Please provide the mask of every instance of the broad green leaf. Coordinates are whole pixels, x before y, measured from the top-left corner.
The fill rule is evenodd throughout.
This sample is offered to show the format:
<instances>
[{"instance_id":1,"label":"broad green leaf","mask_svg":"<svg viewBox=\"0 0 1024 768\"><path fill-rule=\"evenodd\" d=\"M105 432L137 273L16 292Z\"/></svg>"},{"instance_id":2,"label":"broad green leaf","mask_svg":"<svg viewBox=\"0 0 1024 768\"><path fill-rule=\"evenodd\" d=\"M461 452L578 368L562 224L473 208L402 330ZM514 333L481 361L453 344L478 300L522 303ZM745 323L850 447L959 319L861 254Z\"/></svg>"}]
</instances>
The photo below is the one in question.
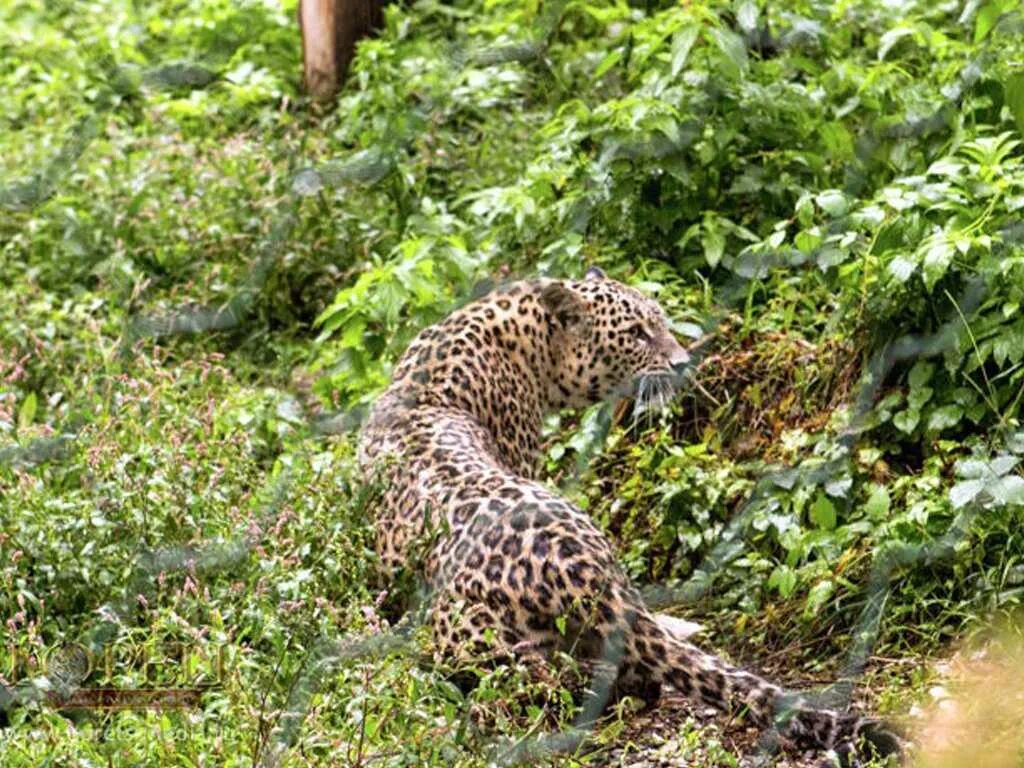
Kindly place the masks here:
<instances>
[{"instance_id":1,"label":"broad green leaf","mask_svg":"<svg viewBox=\"0 0 1024 768\"><path fill-rule=\"evenodd\" d=\"M727 65L725 74L732 80L736 80L745 72L747 65L747 55L746 46L740 36L728 29L717 27L709 30L713 42L723 54L722 62Z\"/></svg>"},{"instance_id":2,"label":"broad green leaf","mask_svg":"<svg viewBox=\"0 0 1024 768\"><path fill-rule=\"evenodd\" d=\"M1005 103L1014 118L1019 133L1024 137L1024 71L1010 76L1007 80L1004 88L1005 98Z\"/></svg>"},{"instance_id":3,"label":"broad green leaf","mask_svg":"<svg viewBox=\"0 0 1024 768\"><path fill-rule=\"evenodd\" d=\"M953 258L955 251L954 245L945 238L937 238L927 247L922 263L925 284L931 291L935 285L945 274Z\"/></svg>"},{"instance_id":4,"label":"broad green leaf","mask_svg":"<svg viewBox=\"0 0 1024 768\"><path fill-rule=\"evenodd\" d=\"M888 270L898 282L903 283L907 281L917 268L917 262L905 256L897 256L888 264Z\"/></svg>"},{"instance_id":5,"label":"broad green leaf","mask_svg":"<svg viewBox=\"0 0 1024 768\"><path fill-rule=\"evenodd\" d=\"M884 60L889 51L901 40L905 37L915 35L915 30L911 27L905 26L901 26L890 30L883 34L879 41L879 46L877 56L879 61Z\"/></svg>"},{"instance_id":6,"label":"broad green leaf","mask_svg":"<svg viewBox=\"0 0 1024 768\"><path fill-rule=\"evenodd\" d=\"M851 490L853 482L851 476L845 476L830 480L826 482L824 488L826 493L833 498L846 498Z\"/></svg>"},{"instance_id":7,"label":"broad green leaf","mask_svg":"<svg viewBox=\"0 0 1024 768\"><path fill-rule=\"evenodd\" d=\"M875 484L865 504L864 510L867 516L875 520L881 520L887 517L890 509L890 497L887 489L884 485Z\"/></svg>"},{"instance_id":8,"label":"broad green leaf","mask_svg":"<svg viewBox=\"0 0 1024 768\"><path fill-rule=\"evenodd\" d=\"M816 226L813 230L805 230L798 232L794 238L794 243L798 249L805 253L809 253L819 246L822 240L822 235L820 231L814 231L818 229Z\"/></svg>"},{"instance_id":9,"label":"broad green leaf","mask_svg":"<svg viewBox=\"0 0 1024 768\"><path fill-rule=\"evenodd\" d=\"M837 516L835 506L825 494L819 494L810 509L810 518L818 527L827 530L831 530L835 528L837 520Z\"/></svg>"},{"instance_id":10,"label":"broad green leaf","mask_svg":"<svg viewBox=\"0 0 1024 768\"><path fill-rule=\"evenodd\" d=\"M887 204L895 210L899 212L905 211L915 207L917 204L915 197L904 189L896 186L891 186L883 189L881 194Z\"/></svg>"},{"instance_id":11,"label":"broad green leaf","mask_svg":"<svg viewBox=\"0 0 1024 768\"><path fill-rule=\"evenodd\" d=\"M799 197L795 206L795 213L798 221L803 227L808 228L813 224L814 212L813 196L809 191L804 191Z\"/></svg>"},{"instance_id":12,"label":"broad green leaf","mask_svg":"<svg viewBox=\"0 0 1024 768\"><path fill-rule=\"evenodd\" d=\"M986 482L982 480L967 480L956 484L950 489L950 501L954 509L959 509L971 502L985 489Z\"/></svg>"},{"instance_id":13,"label":"broad green leaf","mask_svg":"<svg viewBox=\"0 0 1024 768\"><path fill-rule=\"evenodd\" d=\"M932 411L929 416L928 423L928 430L936 432L956 426L960 421L963 415L963 408L958 405L946 405Z\"/></svg>"},{"instance_id":14,"label":"broad green leaf","mask_svg":"<svg viewBox=\"0 0 1024 768\"><path fill-rule=\"evenodd\" d=\"M775 473L771 475L771 481L779 487L789 490L793 488L799 478L799 473L793 469L789 469Z\"/></svg>"},{"instance_id":15,"label":"broad green leaf","mask_svg":"<svg viewBox=\"0 0 1024 768\"><path fill-rule=\"evenodd\" d=\"M840 122L835 121L822 124L819 129L820 136L829 154L836 160L846 160L852 158L854 153L854 140L849 130Z\"/></svg>"},{"instance_id":16,"label":"broad green leaf","mask_svg":"<svg viewBox=\"0 0 1024 768\"><path fill-rule=\"evenodd\" d=\"M933 394L933 388L925 386L920 386L912 388L907 398L908 405L911 409L920 410L931 398Z\"/></svg>"},{"instance_id":17,"label":"broad green leaf","mask_svg":"<svg viewBox=\"0 0 1024 768\"><path fill-rule=\"evenodd\" d=\"M893 416L893 424L901 431L908 434L914 431L918 424L920 419L920 412L915 409L909 408L898 413Z\"/></svg>"},{"instance_id":18,"label":"broad green leaf","mask_svg":"<svg viewBox=\"0 0 1024 768\"><path fill-rule=\"evenodd\" d=\"M827 579L816 584L810 591L807 598L805 609L805 613L809 615L814 615L818 614L823 606L832 596L835 588L834 584L831 580Z\"/></svg>"},{"instance_id":19,"label":"broad green leaf","mask_svg":"<svg viewBox=\"0 0 1024 768\"><path fill-rule=\"evenodd\" d=\"M849 201L845 194L839 190L827 190L818 194L815 199L818 206L826 213L834 217L838 217L846 214L849 209Z\"/></svg>"},{"instance_id":20,"label":"broad green leaf","mask_svg":"<svg viewBox=\"0 0 1024 768\"><path fill-rule=\"evenodd\" d=\"M941 158L930 165L927 170L927 174L948 177L959 178L964 171L964 163L950 158Z\"/></svg>"},{"instance_id":21,"label":"broad green leaf","mask_svg":"<svg viewBox=\"0 0 1024 768\"><path fill-rule=\"evenodd\" d=\"M712 268L716 267L720 262L725 250L725 237L723 232L714 221L714 219L706 219L703 229L702 241L704 249L705 260Z\"/></svg>"},{"instance_id":22,"label":"broad green leaf","mask_svg":"<svg viewBox=\"0 0 1024 768\"><path fill-rule=\"evenodd\" d=\"M797 582L797 576L793 569L787 565L781 564L774 569L768 580L768 584L769 588L775 589L781 597L786 598L793 592Z\"/></svg>"},{"instance_id":23,"label":"broad green leaf","mask_svg":"<svg viewBox=\"0 0 1024 768\"><path fill-rule=\"evenodd\" d=\"M1002 455L991 459L983 458L971 458L959 460L955 466L956 476L967 479L987 479L994 480L1007 474L1019 463L1021 457L1010 455Z\"/></svg>"},{"instance_id":24,"label":"broad green leaf","mask_svg":"<svg viewBox=\"0 0 1024 768\"><path fill-rule=\"evenodd\" d=\"M750 0L746 0L740 4L736 14L737 23L744 32L752 32L756 30L758 24L759 10L756 3Z\"/></svg>"},{"instance_id":25,"label":"broad green leaf","mask_svg":"<svg viewBox=\"0 0 1024 768\"><path fill-rule=\"evenodd\" d=\"M1009 333L1001 333L998 337L993 340L992 349L992 358L997 365L1004 366L1015 350L1017 340Z\"/></svg>"},{"instance_id":26,"label":"broad green leaf","mask_svg":"<svg viewBox=\"0 0 1024 768\"><path fill-rule=\"evenodd\" d=\"M975 20L974 43L976 44L984 40L998 21L1001 15L1012 6L1013 2L1005 3L1001 0L991 0L984 5L980 9Z\"/></svg>"},{"instance_id":27,"label":"broad green leaf","mask_svg":"<svg viewBox=\"0 0 1024 768\"><path fill-rule=\"evenodd\" d=\"M956 462L955 471L957 476L966 479L976 479L984 477L991 472L991 465L987 460L975 458L963 459Z\"/></svg>"},{"instance_id":28,"label":"broad green leaf","mask_svg":"<svg viewBox=\"0 0 1024 768\"><path fill-rule=\"evenodd\" d=\"M1007 474L1020 462L1020 457L1011 455L1003 455L994 458L989 463L991 472L998 476L1002 476Z\"/></svg>"},{"instance_id":29,"label":"broad green leaf","mask_svg":"<svg viewBox=\"0 0 1024 768\"><path fill-rule=\"evenodd\" d=\"M701 326L695 323L669 319L669 326L673 333L685 336L692 339L700 339L706 334Z\"/></svg>"},{"instance_id":30,"label":"broad green leaf","mask_svg":"<svg viewBox=\"0 0 1024 768\"><path fill-rule=\"evenodd\" d=\"M556 629L560 635L564 636L567 630L567 619L565 615L560 615L555 618Z\"/></svg>"},{"instance_id":31,"label":"broad green leaf","mask_svg":"<svg viewBox=\"0 0 1024 768\"><path fill-rule=\"evenodd\" d=\"M911 387L915 389L920 388L927 384L931 379L936 368L935 364L923 359L918 359L911 369L908 375L908 382Z\"/></svg>"},{"instance_id":32,"label":"broad green leaf","mask_svg":"<svg viewBox=\"0 0 1024 768\"><path fill-rule=\"evenodd\" d=\"M30 392L23 400L18 412L18 425L20 429L24 429L33 423L37 410L37 397L35 392Z\"/></svg>"},{"instance_id":33,"label":"broad green leaf","mask_svg":"<svg viewBox=\"0 0 1024 768\"><path fill-rule=\"evenodd\" d=\"M698 25L694 24L679 30L674 36L672 41L671 62L671 76L676 77L684 69L692 47L699 33Z\"/></svg>"},{"instance_id":34,"label":"broad green leaf","mask_svg":"<svg viewBox=\"0 0 1024 768\"><path fill-rule=\"evenodd\" d=\"M830 247L826 247L819 250L815 255L815 262L820 269L824 272L833 267L840 265L846 260L847 254L841 249Z\"/></svg>"},{"instance_id":35,"label":"broad green leaf","mask_svg":"<svg viewBox=\"0 0 1024 768\"><path fill-rule=\"evenodd\" d=\"M365 342L364 335L367 325L365 319L361 318L356 318L346 326L339 340L341 348L358 348Z\"/></svg>"},{"instance_id":36,"label":"broad green leaf","mask_svg":"<svg viewBox=\"0 0 1024 768\"><path fill-rule=\"evenodd\" d=\"M1024 505L1024 477L1015 474L1003 477L994 483L989 488L989 492L996 501L1004 505Z\"/></svg>"}]
</instances>

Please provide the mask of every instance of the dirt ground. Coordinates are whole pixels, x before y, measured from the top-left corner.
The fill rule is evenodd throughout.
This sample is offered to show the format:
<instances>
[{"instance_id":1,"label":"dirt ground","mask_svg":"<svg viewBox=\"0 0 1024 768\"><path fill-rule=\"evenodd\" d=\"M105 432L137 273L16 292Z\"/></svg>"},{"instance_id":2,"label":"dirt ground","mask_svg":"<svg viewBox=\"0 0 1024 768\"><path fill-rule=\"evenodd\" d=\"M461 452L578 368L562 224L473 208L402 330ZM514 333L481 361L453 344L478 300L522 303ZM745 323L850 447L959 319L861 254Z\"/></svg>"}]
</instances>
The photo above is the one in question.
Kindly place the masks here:
<instances>
[{"instance_id":1,"label":"dirt ground","mask_svg":"<svg viewBox=\"0 0 1024 768\"><path fill-rule=\"evenodd\" d=\"M657 705L631 717L625 730L616 740L616 745L600 752L596 764L626 768L693 768L697 766L731 765L725 752L737 757L735 765L750 768L770 765L782 768L808 768L821 765L826 756L819 752L802 753L778 750L762 740L760 730L726 718L714 709L695 707L680 694L666 691ZM695 734L695 726L701 731Z\"/></svg>"}]
</instances>

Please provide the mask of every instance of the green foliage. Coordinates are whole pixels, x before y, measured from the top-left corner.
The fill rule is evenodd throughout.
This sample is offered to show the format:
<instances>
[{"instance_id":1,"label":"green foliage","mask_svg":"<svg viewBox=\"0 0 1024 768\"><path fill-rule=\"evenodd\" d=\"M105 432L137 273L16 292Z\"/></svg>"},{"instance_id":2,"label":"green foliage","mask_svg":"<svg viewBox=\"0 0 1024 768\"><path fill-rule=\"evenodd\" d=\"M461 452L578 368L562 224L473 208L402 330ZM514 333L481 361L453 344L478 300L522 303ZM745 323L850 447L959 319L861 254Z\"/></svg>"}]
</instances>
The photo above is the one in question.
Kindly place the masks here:
<instances>
[{"instance_id":1,"label":"green foliage","mask_svg":"<svg viewBox=\"0 0 1024 768\"><path fill-rule=\"evenodd\" d=\"M854 642L876 579L898 578L885 606L880 647L890 655L925 653L1024 600L1021 401L1024 397L1024 70L1024 21L1017 3L756 2L421 2L389 5L381 34L362 43L339 101L325 109L304 101L294 2L204 0L76 3L15 0L0 7L0 411L0 682L42 681L39 664L76 641L106 650L87 685L208 684L202 711L64 715L40 703L14 708L0 734L4 765L141 763L250 765L297 734L282 764L480 765L492 734L517 739L570 724L576 712L566 687L541 685L515 667L477 670L481 684L466 694L430 656L427 636L320 668L321 640L383 636L388 624L372 551L372 507L355 469L352 435L334 434L323 410L364 404L385 385L396 357L417 332L487 285L519 275L578 275L592 262L658 297L683 336L717 332L680 403L657 424L615 423L604 409L551 420L544 471L612 534L625 569L641 586L676 585L704 618L730 629L709 639L743 653L785 648L788 672L818 664L828 676ZM733 758L689 725L678 742L688 760L721 765ZM624 727L622 707L601 724L595 764ZM180 664L142 665L176 644L194 652ZM298 729L281 714L298 700L307 715ZM900 707L901 678L882 697Z\"/></svg>"},{"instance_id":2,"label":"green foliage","mask_svg":"<svg viewBox=\"0 0 1024 768\"><path fill-rule=\"evenodd\" d=\"M397 356L412 339L412 329L422 328L441 318L440 308L450 306L458 295L465 292L476 265L467 253L464 241L458 234L447 234L444 219L440 217L434 222L440 231L431 237L425 234L403 239L392 259L365 269L352 286L342 289L316 321L322 329L321 340L337 335L336 349L341 350L329 376L319 380L320 391L346 395L384 386L388 379L384 362Z\"/></svg>"}]
</instances>

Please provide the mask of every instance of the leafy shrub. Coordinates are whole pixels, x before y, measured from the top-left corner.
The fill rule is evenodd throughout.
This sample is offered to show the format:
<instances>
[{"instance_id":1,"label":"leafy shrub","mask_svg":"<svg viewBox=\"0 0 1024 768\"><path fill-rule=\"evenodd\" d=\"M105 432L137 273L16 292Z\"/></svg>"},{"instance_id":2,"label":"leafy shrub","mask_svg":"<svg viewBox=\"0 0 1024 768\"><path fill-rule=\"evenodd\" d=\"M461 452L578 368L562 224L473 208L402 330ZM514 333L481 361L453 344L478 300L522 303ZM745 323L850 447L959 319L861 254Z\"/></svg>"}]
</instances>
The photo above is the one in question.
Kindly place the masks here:
<instances>
[{"instance_id":1,"label":"leafy shrub","mask_svg":"<svg viewBox=\"0 0 1024 768\"><path fill-rule=\"evenodd\" d=\"M392 363L417 331L492 283L522 275L579 275L591 262L659 297L680 334L701 342L704 355L674 410L656 423L613 418L609 407L551 420L544 471L611 532L627 571L645 588L669 585L707 618L731 629L714 640L757 654L801 644L824 669L854 657L880 603L883 650L914 656L1021 604L1021 409L1024 369L1021 245L1024 21L1016 3L753 2L421 2L389 5L381 35L362 43L338 104L314 109L302 96L294 3L204 1L71 4L18 0L0 9L0 201L0 616L7 630L0 666L45 686L38 664L77 641L111 649L109 683L168 682L173 664L147 674L138 659L186 639L198 653L182 667L202 683L218 677L218 648L230 665L198 713L126 713L70 719L35 704L10 710L0 748L12 766L48 761L249 764L297 733L296 760L477 765L486 740L471 724L481 714L516 740L575 716L563 687L538 692L515 668L491 670L474 693L457 691L442 668L422 664L427 638L318 666L339 636L389 637L372 549L372 513L355 468L345 409L366 403L386 383ZM899 672L891 696L902 697L909 676ZM280 713L309 711L301 729Z\"/></svg>"}]
</instances>

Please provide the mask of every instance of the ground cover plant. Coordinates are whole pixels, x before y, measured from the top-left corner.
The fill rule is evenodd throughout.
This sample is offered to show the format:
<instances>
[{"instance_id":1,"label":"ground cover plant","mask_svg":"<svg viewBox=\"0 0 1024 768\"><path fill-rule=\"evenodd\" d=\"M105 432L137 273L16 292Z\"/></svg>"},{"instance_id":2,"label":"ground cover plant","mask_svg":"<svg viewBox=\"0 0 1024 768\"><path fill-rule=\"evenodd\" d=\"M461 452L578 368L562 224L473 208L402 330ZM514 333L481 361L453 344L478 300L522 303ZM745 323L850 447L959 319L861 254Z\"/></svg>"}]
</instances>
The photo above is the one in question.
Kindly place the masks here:
<instances>
[{"instance_id":1,"label":"ground cover plant","mask_svg":"<svg viewBox=\"0 0 1024 768\"><path fill-rule=\"evenodd\" d=\"M582 748L538 753L541 735L570 732L578 714L567 660L563 685L540 685L514 666L487 670L471 693L431 660L427 633L389 613L392 598L374 578L372 494L355 471L353 429L412 335L488 286L519 275L579 276L591 264L658 297L695 353L681 396L664 415L606 403L548 424L544 475L613 535L624 567L654 602L706 625L704 642L796 686L855 681L855 698L913 728L948 660L985 653L995 627L1012 650L1024 588L1024 429L1019 422L1024 391L1024 15L1007 0L955 2L418 2L389 5L381 34L362 43L337 103L315 106L303 97L294 3L216 0L56 2L10 0L0 13L0 499L0 761L4 765L480 765L523 758L561 764L630 764L638 752L705 766L751 761L758 750L748 733L684 708L635 714L627 700L606 715ZM201 706L181 710L61 711L61 695L101 687L200 687ZM1001 697L1019 696L1012 660L999 675ZM1020 762L1013 734L997 759ZM826 692L844 703L851 693L841 684Z\"/></svg>"}]
</instances>

